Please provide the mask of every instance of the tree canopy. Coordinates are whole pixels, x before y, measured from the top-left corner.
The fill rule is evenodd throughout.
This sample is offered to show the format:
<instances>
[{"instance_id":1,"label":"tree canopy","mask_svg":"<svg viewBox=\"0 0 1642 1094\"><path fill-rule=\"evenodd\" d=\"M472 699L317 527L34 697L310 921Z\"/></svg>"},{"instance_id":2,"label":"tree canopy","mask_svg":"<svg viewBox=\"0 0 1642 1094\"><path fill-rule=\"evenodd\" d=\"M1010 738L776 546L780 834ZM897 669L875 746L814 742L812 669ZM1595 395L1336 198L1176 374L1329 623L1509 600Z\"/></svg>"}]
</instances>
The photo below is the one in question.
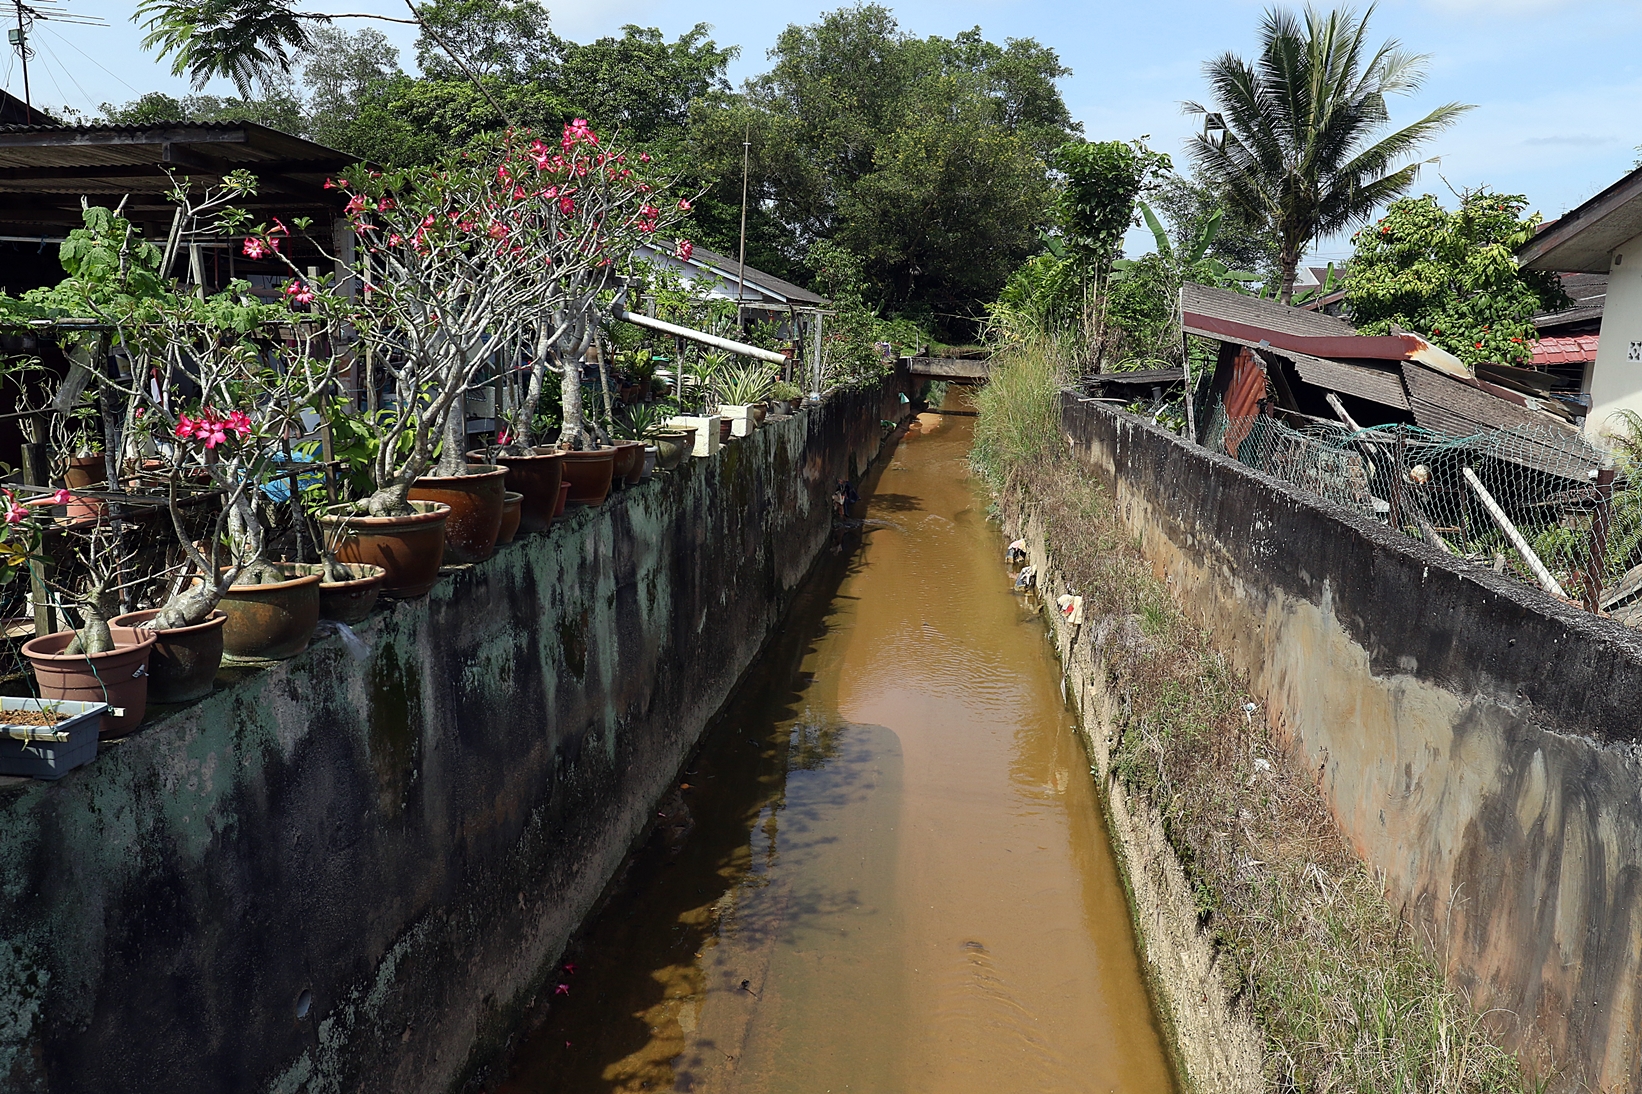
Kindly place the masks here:
<instances>
[{"instance_id":1,"label":"tree canopy","mask_svg":"<svg viewBox=\"0 0 1642 1094\"><path fill-rule=\"evenodd\" d=\"M1531 317L1569 305L1556 273L1518 268L1513 251L1531 238L1540 215L1523 216L1527 203L1523 195L1500 195L1484 189L1462 194L1458 210L1446 211L1432 195L1401 199L1390 206L1385 217L1354 234L1355 251L1346 285L1345 305L1364 334L1385 334L1395 326L1420 334L1470 364L1486 361L1526 365L1536 333Z\"/></svg>"}]
</instances>

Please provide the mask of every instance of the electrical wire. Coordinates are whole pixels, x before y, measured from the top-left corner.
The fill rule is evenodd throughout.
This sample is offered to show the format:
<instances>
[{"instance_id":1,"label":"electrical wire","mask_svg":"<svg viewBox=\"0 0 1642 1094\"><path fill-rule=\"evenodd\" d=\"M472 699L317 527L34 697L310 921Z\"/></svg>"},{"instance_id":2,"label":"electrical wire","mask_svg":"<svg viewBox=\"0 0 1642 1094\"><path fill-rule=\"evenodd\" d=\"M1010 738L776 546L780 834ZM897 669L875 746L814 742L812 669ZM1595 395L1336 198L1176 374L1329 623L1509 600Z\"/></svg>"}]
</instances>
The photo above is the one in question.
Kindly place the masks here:
<instances>
[{"instance_id":1,"label":"electrical wire","mask_svg":"<svg viewBox=\"0 0 1642 1094\"><path fill-rule=\"evenodd\" d=\"M91 63L112 77L134 94L139 96L143 93L126 81L115 72L104 65L93 56L87 53L70 39L51 28L44 28L64 44L73 49Z\"/></svg>"},{"instance_id":2,"label":"electrical wire","mask_svg":"<svg viewBox=\"0 0 1642 1094\"><path fill-rule=\"evenodd\" d=\"M48 43L42 41L41 46L57 66L63 69L64 73L80 93L88 111L96 109L96 104L92 103L89 95L74 76L71 69L62 63ZM64 94L54 75L52 80L60 95ZM67 106L66 95L63 95L65 106ZM46 72L51 75L49 68Z\"/></svg>"}]
</instances>

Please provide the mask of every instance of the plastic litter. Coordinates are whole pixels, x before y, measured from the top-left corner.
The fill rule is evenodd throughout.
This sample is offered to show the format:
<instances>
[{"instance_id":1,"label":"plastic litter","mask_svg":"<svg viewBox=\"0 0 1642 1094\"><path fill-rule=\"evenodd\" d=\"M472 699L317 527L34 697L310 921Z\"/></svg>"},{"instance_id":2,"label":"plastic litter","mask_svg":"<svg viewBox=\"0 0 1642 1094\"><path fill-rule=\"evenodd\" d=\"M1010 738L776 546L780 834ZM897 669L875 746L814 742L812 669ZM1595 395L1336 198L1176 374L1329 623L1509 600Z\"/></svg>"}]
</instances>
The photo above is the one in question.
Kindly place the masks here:
<instances>
[{"instance_id":1,"label":"plastic litter","mask_svg":"<svg viewBox=\"0 0 1642 1094\"><path fill-rule=\"evenodd\" d=\"M358 661L365 661L370 656L370 646L346 624L331 620L322 620L315 629L315 636L320 637L333 633L339 636L349 656Z\"/></svg>"},{"instance_id":2,"label":"plastic litter","mask_svg":"<svg viewBox=\"0 0 1642 1094\"><path fill-rule=\"evenodd\" d=\"M1014 587L1017 591L1036 586L1036 571L1034 566L1027 566L1021 570L1017 576Z\"/></svg>"}]
</instances>

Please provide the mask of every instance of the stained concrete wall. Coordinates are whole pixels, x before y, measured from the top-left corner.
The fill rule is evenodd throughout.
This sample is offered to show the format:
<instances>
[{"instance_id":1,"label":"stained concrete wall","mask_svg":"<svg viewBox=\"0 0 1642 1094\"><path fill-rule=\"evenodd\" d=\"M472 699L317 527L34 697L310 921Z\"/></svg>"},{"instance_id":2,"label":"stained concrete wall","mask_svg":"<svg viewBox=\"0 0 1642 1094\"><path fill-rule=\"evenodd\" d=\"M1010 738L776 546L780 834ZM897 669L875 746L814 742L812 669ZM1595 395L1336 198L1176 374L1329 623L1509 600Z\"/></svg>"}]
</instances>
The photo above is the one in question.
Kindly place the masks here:
<instances>
[{"instance_id":1,"label":"stained concrete wall","mask_svg":"<svg viewBox=\"0 0 1642 1094\"><path fill-rule=\"evenodd\" d=\"M1112 487L1123 518L1153 564L1264 701L1279 738L1314 772L1338 824L1364 860L1384 871L1390 896L1417 923L1456 986L1467 993L1497 1031L1559 1069L1559 1088L1634 1091L1642 1085L1638 1056L1642 956L1642 634L1575 609L1165 433L1134 417L1064 393L1061 418L1069 450Z\"/></svg>"},{"instance_id":2,"label":"stained concrete wall","mask_svg":"<svg viewBox=\"0 0 1642 1094\"><path fill-rule=\"evenodd\" d=\"M900 418L904 379L828 402L566 520L548 534L521 538L485 563L448 572L428 598L389 606L358 629L370 652L357 658L334 636L274 669L254 672L152 725L55 784L5 779L0 804L0 1089L26 1091L441 1092L459 1085L494 1055L692 749L702 728L781 619L788 598L830 536L830 493L837 478L862 471L881 446L881 420Z\"/></svg>"}]
</instances>

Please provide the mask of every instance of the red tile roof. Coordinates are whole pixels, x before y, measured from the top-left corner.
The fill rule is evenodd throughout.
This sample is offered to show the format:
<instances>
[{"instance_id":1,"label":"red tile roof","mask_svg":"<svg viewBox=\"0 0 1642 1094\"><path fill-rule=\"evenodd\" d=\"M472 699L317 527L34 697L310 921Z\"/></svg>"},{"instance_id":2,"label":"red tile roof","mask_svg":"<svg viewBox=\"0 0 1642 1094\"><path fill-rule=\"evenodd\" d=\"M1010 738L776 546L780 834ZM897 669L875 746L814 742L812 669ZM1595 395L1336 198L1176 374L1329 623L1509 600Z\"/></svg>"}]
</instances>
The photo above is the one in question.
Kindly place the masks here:
<instances>
[{"instance_id":1,"label":"red tile roof","mask_svg":"<svg viewBox=\"0 0 1642 1094\"><path fill-rule=\"evenodd\" d=\"M1576 364L1594 361L1597 355L1599 335L1580 335L1578 336L1543 338L1533 343L1532 365L1537 366L1556 364Z\"/></svg>"}]
</instances>

